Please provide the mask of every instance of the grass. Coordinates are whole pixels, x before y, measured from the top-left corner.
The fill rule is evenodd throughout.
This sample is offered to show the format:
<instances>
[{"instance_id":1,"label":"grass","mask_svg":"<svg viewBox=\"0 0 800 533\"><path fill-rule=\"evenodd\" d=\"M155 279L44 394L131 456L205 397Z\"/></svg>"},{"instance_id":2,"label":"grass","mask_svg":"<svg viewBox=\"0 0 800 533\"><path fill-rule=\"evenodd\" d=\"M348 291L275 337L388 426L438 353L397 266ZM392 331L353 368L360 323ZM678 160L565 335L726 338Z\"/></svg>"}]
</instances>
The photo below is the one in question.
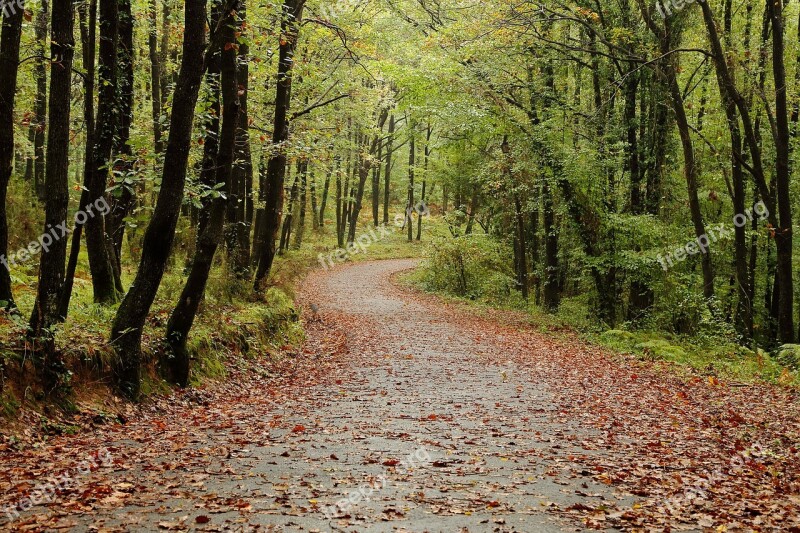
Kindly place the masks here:
<instances>
[{"instance_id":1,"label":"grass","mask_svg":"<svg viewBox=\"0 0 800 533\"><path fill-rule=\"evenodd\" d=\"M251 283L232 279L225 264L225 254L221 251L210 277L206 293L188 342L193 359L191 385L199 387L209 382L225 379L232 368L246 369L255 358L279 358L282 347L299 345L304 338L299 311L294 302L296 285L312 269L320 267L320 254L326 256L337 248L335 230L329 225L323 230L312 230L309 219L301 246L277 257L269 289L262 295L254 295ZM68 320L56 330L57 346L70 370L74 398L68 398L64 406L95 404L98 409L109 392L110 370L115 356L108 339L116 308L94 304L85 246L81 253ZM24 336L28 315L35 304L38 258L13 270L14 294L23 317L0 316L0 418L15 419L23 407L43 414L48 410L35 379L36 374ZM162 341L167 321L185 282L186 258L191 252L194 236L183 219L173 247L176 251L167 269L143 333L144 376L142 386L143 397L167 394L172 389L161 377ZM391 225L387 237L371 240L362 253L352 255L348 260L355 261L418 257L424 248L419 242L408 242L405 232ZM19 210L17 221L34 220L16 225L21 229L12 238L12 249L35 238L38 212L31 207ZM138 265L139 232L131 235L124 251L123 284L130 287ZM423 239L447 230L440 220L425 225ZM359 227L357 237L374 235L371 223Z\"/></svg>"},{"instance_id":2,"label":"grass","mask_svg":"<svg viewBox=\"0 0 800 533\"><path fill-rule=\"evenodd\" d=\"M406 285L469 305L479 313L488 308L498 308L524 312L528 314L530 325L542 333L561 338L576 334L586 341L618 353L630 354L642 360L663 361L675 364L680 368L729 380L746 383L760 381L792 387L800 387L800 373L796 364L787 363L800 361L800 347L794 352L785 351L780 355L767 353L761 350L752 350L740 345L723 335L701 334L694 336L672 334L668 332L651 329L636 329L626 324L619 329L611 330L605 329L592 318L587 295L564 298L557 313L550 313L531 303L527 305L517 292L504 299L492 298L460 298L436 288L431 282L436 276L425 269L430 267L424 263L419 270L404 274L400 279Z\"/></svg>"}]
</instances>

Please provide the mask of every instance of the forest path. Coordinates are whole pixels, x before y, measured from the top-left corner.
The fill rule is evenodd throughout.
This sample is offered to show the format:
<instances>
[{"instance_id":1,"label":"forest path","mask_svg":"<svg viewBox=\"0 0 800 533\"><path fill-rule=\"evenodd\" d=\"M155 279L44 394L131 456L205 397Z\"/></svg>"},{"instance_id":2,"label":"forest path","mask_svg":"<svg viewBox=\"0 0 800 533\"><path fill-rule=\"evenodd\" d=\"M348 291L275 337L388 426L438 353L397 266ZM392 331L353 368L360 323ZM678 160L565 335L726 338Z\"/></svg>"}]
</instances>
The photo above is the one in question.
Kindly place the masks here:
<instances>
[{"instance_id":1,"label":"forest path","mask_svg":"<svg viewBox=\"0 0 800 533\"><path fill-rule=\"evenodd\" d=\"M769 442L798 440L797 395L769 387L731 388L674 377L651 365L592 349L569 336L533 331L521 314L474 310L393 285L393 275L416 266L415 260L346 264L328 272L314 272L302 285L298 301L307 309L314 303L320 312L307 323L307 344L272 368L247 369L219 388L178 394L171 404L150 406L123 426L106 426L89 435L59 438L34 452L3 451L0 487L3 507L58 472L71 471L74 486L15 520L14 528L153 532L158 530L245 531L528 532L643 527L698 530L724 523L798 524L797 451L753 452L742 440L747 432ZM100 450L106 450L114 465L100 465L84 475L74 470L79 461ZM9 527L0 512L0 528Z\"/></svg>"}]
</instances>

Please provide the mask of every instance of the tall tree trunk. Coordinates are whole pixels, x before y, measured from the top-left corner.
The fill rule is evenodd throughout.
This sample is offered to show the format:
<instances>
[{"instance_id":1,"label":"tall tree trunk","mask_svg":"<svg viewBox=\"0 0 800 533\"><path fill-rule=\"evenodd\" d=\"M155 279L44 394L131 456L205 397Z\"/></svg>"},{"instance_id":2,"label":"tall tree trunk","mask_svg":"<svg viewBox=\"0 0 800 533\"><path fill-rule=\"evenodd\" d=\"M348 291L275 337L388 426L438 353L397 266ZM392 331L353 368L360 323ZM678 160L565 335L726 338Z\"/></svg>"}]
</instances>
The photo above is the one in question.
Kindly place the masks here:
<instances>
[{"instance_id":1,"label":"tall tree trunk","mask_svg":"<svg viewBox=\"0 0 800 533\"><path fill-rule=\"evenodd\" d=\"M119 108L117 100L117 50L119 43L118 23L119 19L119 0L100 0L99 11L98 97L97 116L95 127L92 174L88 189L90 205L105 196L111 164L111 159L114 137L117 133ZM111 260L106 232L106 213L94 212L85 225L86 242L93 287L95 303L112 304L118 301L117 285Z\"/></svg>"},{"instance_id":2,"label":"tall tree trunk","mask_svg":"<svg viewBox=\"0 0 800 533\"><path fill-rule=\"evenodd\" d=\"M235 162L228 199L228 208L226 217L228 226L227 246L234 272L241 279L249 277L251 221L247 219L252 200L252 189L253 169L250 143L248 106L249 86L249 47L247 39L241 39L238 50L238 85L240 105L239 120L236 143ZM246 3L242 1L239 14L242 31L247 27Z\"/></svg>"},{"instance_id":3,"label":"tall tree trunk","mask_svg":"<svg viewBox=\"0 0 800 533\"><path fill-rule=\"evenodd\" d=\"M35 68L36 90L35 111L35 124L31 125L36 128L33 134L34 153L33 172L33 185L37 198L42 202L44 198L45 166L46 165L45 150L47 114L47 52L49 21L49 5L48 0L42 0L41 6L36 19L35 31L37 46L37 51L41 57L37 59Z\"/></svg>"},{"instance_id":4,"label":"tall tree trunk","mask_svg":"<svg viewBox=\"0 0 800 533\"><path fill-rule=\"evenodd\" d=\"M214 49L209 52L205 76L207 95L205 100L209 110L204 128L205 134L204 138L202 166L200 174L200 186L206 194L202 199L198 218L197 239L204 233L211 216L211 209L214 202L212 190L217 186L218 155L220 150L220 118L222 114L221 99L221 73L222 65L221 61L222 53L221 49ZM214 26L218 25L222 15L222 0L213 0L211 6L211 21Z\"/></svg>"},{"instance_id":5,"label":"tall tree trunk","mask_svg":"<svg viewBox=\"0 0 800 533\"><path fill-rule=\"evenodd\" d=\"M299 180L302 173L302 168L301 163L298 163L297 170L289 195L289 200L287 214L284 218L282 228L278 249L280 254L282 254L289 249L290 239L294 220L293 215L298 194Z\"/></svg>"},{"instance_id":6,"label":"tall tree trunk","mask_svg":"<svg viewBox=\"0 0 800 533\"><path fill-rule=\"evenodd\" d=\"M335 185L336 189L336 222L337 244L341 249L344 245L343 238L344 237L342 229L344 225L343 219L344 215L343 210L343 188L341 172L341 168L337 168L336 173L336 181Z\"/></svg>"},{"instance_id":7,"label":"tall tree trunk","mask_svg":"<svg viewBox=\"0 0 800 533\"><path fill-rule=\"evenodd\" d=\"M170 349L169 365L173 382L183 387L188 384L190 371L190 360L186 342L205 292L214 257L222 241L227 208L227 201L220 195L211 201L210 216L197 241L196 251L188 277L180 298L168 322L166 333L166 341ZM237 85L237 51L233 45L236 41L236 29L233 24L226 24L222 30L224 34L221 61L222 126L220 135L216 169L216 185L224 192L231 183L237 137L239 125L240 103Z\"/></svg>"},{"instance_id":8,"label":"tall tree trunk","mask_svg":"<svg viewBox=\"0 0 800 533\"><path fill-rule=\"evenodd\" d=\"M2 34L0 38L0 259L3 263L0 267L0 306L7 310L16 309L12 291L8 253L7 192L13 170L14 158L14 110L19 62L23 12L22 7L14 3L4 7L12 12L2 15Z\"/></svg>"},{"instance_id":9,"label":"tall tree trunk","mask_svg":"<svg viewBox=\"0 0 800 533\"><path fill-rule=\"evenodd\" d=\"M431 152L430 147L430 142L432 134L432 127L428 124L426 137L426 141L424 149L424 158L423 175L421 197L421 201L424 205L427 200L427 190L429 162ZM422 220L425 215L423 210L419 210L418 215L417 233L416 240L421 242L422 230Z\"/></svg>"},{"instance_id":10,"label":"tall tree trunk","mask_svg":"<svg viewBox=\"0 0 800 533\"><path fill-rule=\"evenodd\" d=\"M793 343L795 338L794 322L793 255L793 233L790 164L790 132L788 120L787 81L785 65L783 6L783 0L774 0L767 2L772 25L772 40L773 52L772 56L773 76L775 87L775 106L776 128L774 137L776 153L775 173L778 210L780 225L776 230L777 260L777 274L781 285L778 316L779 336L782 343Z\"/></svg>"},{"instance_id":11,"label":"tall tree trunk","mask_svg":"<svg viewBox=\"0 0 800 533\"><path fill-rule=\"evenodd\" d=\"M111 333L111 342L116 352L115 379L118 388L129 397L138 398L140 390L141 348L142 330L161 281L170 255L183 198L196 104L205 66L206 0L186 0L185 26L182 63L174 97L168 143L165 156L161 191L143 240L142 256L135 280L118 309Z\"/></svg>"},{"instance_id":12,"label":"tall tree trunk","mask_svg":"<svg viewBox=\"0 0 800 533\"><path fill-rule=\"evenodd\" d=\"M157 0L148 0L148 22L149 26L148 35L148 47L150 63L150 80L152 115L154 143L154 149L156 160L158 160L163 152L163 147L162 106L161 85L162 71L161 59L158 47L158 23Z\"/></svg>"},{"instance_id":13,"label":"tall tree trunk","mask_svg":"<svg viewBox=\"0 0 800 533\"><path fill-rule=\"evenodd\" d=\"M688 121L684 99L677 77L678 68L673 51L682 31L669 18L665 19L663 28L658 27L649 15L648 8L640 1L641 11L649 28L657 36L661 52L664 58L656 67L660 76L664 82L667 90L679 133L684 161L684 174L687 185L690 213L696 237L706 239L707 233L701 209L698 190L698 167L691 134L691 128ZM704 297L710 301L714 296L714 274L710 249L702 255L703 287Z\"/></svg>"},{"instance_id":14,"label":"tall tree trunk","mask_svg":"<svg viewBox=\"0 0 800 533\"><path fill-rule=\"evenodd\" d=\"M313 222L313 228L315 231L319 229L320 225L319 218L320 213L318 209L317 190L316 177L313 171L313 166L310 171L309 178L311 201L312 214Z\"/></svg>"},{"instance_id":15,"label":"tall tree trunk","mask_svg":"<svg viewBox=\"0 0 800 533\"><path fill-rule=\"evenodd\" d=\"M69 156L70 138L71 82L75 43L73 34L74 16L74 3L67 1L60 1L53 4L51 31L51 55L52 59L49 104L50 119L47 148L45 225L42 234L52 235L53 231L59 232L49 247L42 250L36 301L30 323L30 337L42 341L44 353L42 371L43 382L49 392L57 387L65 369L63 362L55 350L55 342L51 328L59 321L59 304L64 280L67 245L63 228L67 219L69 199Z\"/></svg>"},{"instance_id":16,"label":"tall tree trunk","mask_svg":"<svg viewBox=\"0 0 800 533\"><path fill-rule=\"evenodd\" d=\"M390 187L391 181L392 159L394 150L393 146L396 126L395 118L394 114L392 114L389 121L386 150L386 162L384 174L384 187L383 210L383 224L388 226L389 222Z\"/></svg>"},{"instance_id":17,"label":"tall tree trunk","mask_svg":"<svg viewBox=\"0 0 800 533\"><path fill-rule=\"evenodd\" d=\"M542 197L542 205L545 239L545 275L543 297L544 308L553 313L559 308L561 299L558 278L559 269L558 252L558 236L555 224L555 214L551 189L545 177L542 183L541 189Z\"/></svg>"},{"instance_id":18,"label":"tall tree trunk","mask_svg":"<svg viewBox=\"0 0 800 533\"><path fill-rule=\"evenodd\" d=\"M415 148L415 141L413 128L411 128L410 135L409 161L408 166L409 179L407 196L406 217L406 221L408 236L408 242L413 242L413 216L415 197L415 193L414 189L415 185L415 167L416 163Z\"/></svg>"},{"instance_id":19,"label":"tall tree trunk","mask_svg":"<svg viewBox=\"0 0 800 533\"><path fill-rule=\"evenodd\" d=\"M334 158L334 166L326 174L325 182L324 182L319 213L319 228L325 228L325 214L329 195L329 191L332 174L338 172L338 168L339 163L338 158Z\"/></svg>"},{"instance_id":20,"label":"tall tree trunk","mask_svg":"<svg viewBox=\"0 0 800 533\"><path fill-rule=\"evenodd\" d=\"M299 216L293 247L296 249L300 249L305 229L305 223L307 208L308 184L308 172L309 164L306 159L302 164L302 170L300 176L301 181L300 185Z\"/></svg>"},{"instance_id":21,"label":"tall tree trunk","mask_svg":"<svg viewBox=\"0 0 800 533\"><path fill-rule=\"evenodd\" d=\"M134 44L133 39L133 17L131 9L131 0L119 0L119 46L117 54L119 69L118 81L119 89L119 117L118 131L115 137L113 151L115 155L114 169L115 173L115 189L111 197L111 211L107 218L107 231L111 244L111 256L112 266L115 270L115 282L118 283L117 289L120 293L124 292L121 282L121 256L126 226L125 221L132 211L136 203L136 190L134 180L134 157L130 142L133 119L134 80L133 61Z\"/></svg>"},{"instance_id":22,"label":"tall tree trunk","mask_svg":"<svg viewBox=\"0 0 800 533\"><path fill-rule=\"evenodd\" d=\"M352 208L348 238L348 244L355 241L358 222L363 203L363 199L365 192L366 183L373 165L372 156L376 153L381 142L381 136L377 133L373 138L371 144L360 160L358 171L358 183ZM382 110L378 122L378 129L382 132L383 128L388 117L388 110ZM366 134L364 137L364 146L366 146Z\"/></svg>"},{"instance_id":23,"label":"tall tree trunk","mask_svg":"<svg viewBox=\"0 0 800 533\"><path fill-rule=\"evenodd\" d=\"M291 95L293 59L297 45L305 0L285 0L283 6L283 19L281 25L281 33L273 135L273 145L280 148L270 157L267 169L267 179L266 202L263 235L264 241L255 278L255 288L260 291L271 271L276 253L276 241L280 227L284 196L283 191L287 154L284 146L289 137L289 112Z\"/></svg>"},{"instance_id":24,"label":"tall tree trunk","mask_svg":"<svg viewBox=\"0 0 800 533\"><path fill-rule=\"evenodd\" d=\"M378 147L378 154L376 163L372 170L372 203L373 225L376 227L380 225L380 179L381 165L383 158L383 142L381 141Z\"/></svg>"},{"instance_id":25,"label":"tall tree trunk","mask_svg":"<svg viewBox=\"0 0 800 533\"><path fill-rule=\"evenodd\" d=\"M78 208L79 212L85 212L90 202L90 194L89 190L93 173L94 155L95 115L94 111L95 67L97 4L97 0L91 0L82 4L78 4L79 14L79 21L84 69L86 73L84 80L84 120L86 127L86 138L83 165L83 188L80 198ZM73 291L75 274L80 256L81 240L86 220L76 219L71 239L70 251L59 306L59 316L60 320L66 320Z\"/></svg>"}]
</instances>

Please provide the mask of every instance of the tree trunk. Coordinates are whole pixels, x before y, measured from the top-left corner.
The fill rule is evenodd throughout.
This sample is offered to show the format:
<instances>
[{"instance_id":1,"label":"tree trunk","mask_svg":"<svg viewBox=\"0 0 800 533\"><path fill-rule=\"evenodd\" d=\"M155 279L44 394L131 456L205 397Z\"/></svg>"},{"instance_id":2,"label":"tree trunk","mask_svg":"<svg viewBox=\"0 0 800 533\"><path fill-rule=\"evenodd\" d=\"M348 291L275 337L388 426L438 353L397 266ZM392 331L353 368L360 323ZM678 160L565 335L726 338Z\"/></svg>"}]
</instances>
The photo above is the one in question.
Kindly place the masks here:
<instances>
[{"instance_id":1,"label":"tree trunk","mask_svg":"<svg viewBox=\"0 0 800 533\"><path fill-rule=\"evenodd\" d=\"M46 208L43 235L56 231L58 236L46 250L42 250L36 301L30 323L30 337L42 341L44 354L42 372L43 381L48 392L57 387L65 369L63 362L55 350L55 343L51 328L59 321L59 305L64 279L67 242L60 230L50 229L62 227L67 219L69 199L69 156L70 138L71 82L75 43L73 34L74 16L74 5L71 1L54 2L52 11L51 42L51 54L52 58L49 105L50 126L48 134L46 178Z\"/></svg>"},{"instance_id":2,"label":"tree trunk","mask_svg":"<svg viewBox=\"0 0 800 533\"><path fill-rule=\"evenodd\" d=\"M287 155L284 146L289 137L289 111L291 96L293 58L297 45L305 0L284 0L283 8L284 16L281 26L281 33L273 135L273 145L281 148L270 156L267 168L267 184L263 237L264 241L255 278L255 289L260 291L271 271L276 251L276 242L281 220L284 196L283 190Z\"/></svg>"},{"instance_id":3,"label":"tree trunk","mask_svg":"<svg viewBox=\"0 0 800 533\"><path fill-rule=\"evenodd\" d=\"M119 0L100 0L99 11L98 97L97 116L95 127L92 173L88 188L89 205L105 197L111 162L111 155L114 137L117 133L119 108L117 100L117 50L119 43L118 21L119 17ZM85 225L87 250L92 279L95 302L108 305L118 301L117 285L111 260L106 233L106 218L104 213L94 211Z\"/></svg>"},{"instance_id":4,"label":"tree trunk","mask_svg":"<svg viewBox=\"0 0 800 533\"><path fill-rule=\"evenodd\" d=\"M284 218L282 228L278 249L280 254L282 254L286 251L288 251L291 234L293 226L293 215L298 193L299 181L302 170L301 164L299 162L297 170L289 195L289 200L287 214Z\"/></svg>"},{"instance_id":5,"label":"tree trunk","mask_svg":"<svg viewBox=\"0 0 800 533\"><path fill-rule=\"evenodd\" d=\"M227 246L233 270L237 277L244 279L249 277L251 223L247 217L252 204L252 189L253 169L250 143L248 106L249 86L249 46L246 39L242 39L238 49L238 85L240 105L239 120L236 143L235 162L229 190L227 216ZM242 1L239 14L242 29L247 27L246 2Z\"/></svg>"},{"instance_id":6,"label":"tree trunk","mask_svg":"<svg viewBox=\"0 0 800 533\"><path fill-rule=\"evenodd\" d=\"M86 73L84 80L84 121L86 125L86 139L83 166L83 189L80 197L78 210L83 213L90 202L89 186L92 178L95 126L94 101L97 4L96 0L92 0L83 4L78 4L79 16L79 22L84 66ZM59 306L59 317L62 321L67 319L73 288L75 274L80 254L81 242L85 221L76 219L72 236L69 256Z\"/></svg>"},{"instance_id":7,"label":"tree trunk","mask_svg":"<svg viewBox=\"0 0 800 533\"><path fill-rule=\"evenodd\" d=\"M309 175L310 190L311 200L312 216L313 220L313 228L315 231L319 229L320 225L319 220L319 216L317 194L317 190L316 177L312 169Z\"/></svg>"},{"instance_id":8,"label":"tree trunk","mask_svg":"<svg viewBox=\"0 0 800 533\"><path fill-rule=\"evenodd\" d=\"M196 104L203 75L205 54L206 0L186 0L183 58L174 98L168 144L165 155L161 191L143 240L142 256L135 280L119 308L111 331L111 342L116 352L115 379L118 388L129 397L137 398L140 392L141 340L143 327L161 281L168 261L183 198Z\"/></svg>"},{"instance_id":9,"label":"tree trunk","mask_svg":"<svg viewBox=\"0 0 800 533\"><path fill-rule=\"evenodd\" d=\"M148 47L150 63L150 80L152 115L155 157L157 161L163 152L163 144L162 111L161 106L162 102L160 81L162 76L161 71L162 69L158 47L157 0L149 0L148 5L148 22L149 26L148 37Z\"/></svg>"},{"instance_id":10,"label":"tree trunk","mask_svg":"<svg viewBox=\"0 0 800 533\"><path fill-rule=\"evenodd\" d=\"M555 215L551 190L545 178L541 186L542 200L542 205L545 239L545 276L543 294L544 307L550 312L554 312L559 308L561 298L558 279L559 268L558 253L558 237L555 225Z\"/></svg>"},{"instance_id":11,"label":"tree trunk","mask_svg":"<svg viewBox=\"0 0 800 533\"><path fill-rule=\"evenodd\" d=\"M391 181L392 159L394 150L393 146L396 126L395 117L393 113L390 118L388 130L386 152L386 162L384 174L384 187L383 210L383 224L388 226L389 222L390 187Z\"/></svg>"},{"instance_id":12,"label":"tree trunk","mask_svg":"<svg viewBox=\"0 0 800 533\"><path fill-rule=\"evenodd\" d=\"M308 183L308 170L309 164L307 160L302 162L300 193L299 208L300 206L299 217L293 247L295 249L300 249L305 229L305 222L307 209Z\"/></svg>"},{"instance_id":13,"label":"tree trunk","mask_svg":"<svg viewBox=\"0 0 800 533\"><path fill-rule=\"evenodd\" d=\"M790 164L790 131L788 121L788 110L785 61L783 9L783 0L775 0L767 2L772 24L772 43L773 47L772 62L775 87L775 106L776 128L774 137L776 153L775 173L778 210L780 224L776 229L777 261L777 274L781 285L778 316L779 336L782 343L787 344L795 341L794 320L793 255L793 233Z\"/></svg>"},{"instance_id":14,"label":"tree trunk","mask_svg":"<svg viewBox=\"0 0 800 533\"><path fill-rule=\"evenodd\" d=\"M114 165L115 175L115 189L111 197L111 211L107 218L107 231L111 246L111 258L112 266L115 270L115 280L119 294L124 292L121 282L121 256L126 226L125 221L132 211L136 203L136 185L133 181L134 175L134 156L129 142L133 120L134 86L133 55L134 50L133 33L133 17L131 9L131 0L119 0L119 47L117 53L119 69L119 118L118 131L114 141L113 151L116 157Z\"/></svg>"},{"instance_id":15,"label":"tree trunk","mask_svg":"<svg viewBox=\"0 0 800 533\"><path fill-rule=\"evenodd\" d=\"M424 149L424 157L423 176L421 196L421 202L424 204L427 198L427 181L430 155L431 153L430 146L430 142L432 134L432 129L429 123L427 129L426 143ZM418 215L417 233L416 240L421 242L422 230L422 221L425 214L423 210L419 210ZM524 258L524 251L523 253L523 260Z\"/></svg>"},{"instance_id":16,"label":"tree trunk","mask_svg":"<svg viewBox=\"0 0 800 533\"><path fill-rule=\"evenodd\" d=\"M409 179L408 188L408 194L406 210L406 222L408 234L408 242L413 242L413 216L415 197L415 193L414 189L415 185L415 167L416 163L415 150L415 141L413 128L411 128L410 135L409 161L408 166Z\"/></svg>"},{"instance_id":17,"label":"tree trunk","mask_svg":"<svg viewBox=\"0 0 800 533\"><path fill-rule=\"evenodd\" d=\"M4 7L12 12L2 15L2 34L0 38L0 259L3 263L0 267L0 306L8 310L16 309L12 291L8 253L8 221L6 208L7 200L7 192L13 170L14 158L14 110L19 63L22 23L24 14L22 8L15 3Z\"/></svg>"},{"instance_id":18,"label":"tree trunk","mask_svg":"<svg viewBox=\"0 0 800 533\"><path fill-rule=\"evenodd\" d=\"M381 137L377 133L374 137L368 150L361 159L357 174L359 178L356 192L352 208L348 238L348 243L355 242L358 220L362 207L366 184L370 172L372 168L372 156L376 153L381 142ZM383 128L388 117L388 110L382 110L378 122L379 129L382 133ZM364 139L366 143L366 135Z\"/></svg>"},{"instance_id":19,"label":"tree trunk","mask_svg":"<svg viewBox=\"0 0 800 533\"><path fill-rule=\"evenodd\" d=\"M332 174L339 171L333 167L326 174L325 182L324 182L319 213L319 227L324 229L325 225L325 214L329 195L329 191ZM338 167L339 161L335 157L334 165Z\"/></svg>"},{"instance_id":20,"label":"tree trunk","mask_svg":"<svg viewBox=\"0 0 800 533\"><path fill-rule=\"evenodd\" d=\"M228 201L220 194L211 201L209 218L197 241L196 251L186 283L177 304L170 317L166 332L166 341L170 349L168 361L172 381L183 387L188 385L190 370L190 355L187 349L187 339L205 292L214 257L222 241ZM219 151L216 162L216 186L225 192L231 183L239 123L240 105L237 84L237 53L235 47L230 45L236 42L236 29L232 23L223 26L223 50L221 56L222 126L219 141Z\"/></svg>"},{"instance_id":21,"label":"tree trunk","mask_svg":"<svg viewBox=\"0 0 800 533\"><path fill-rule=\"evenodd\" d=\"M36 60L35 72L36 86L35 114L33 128L34 159L33 164L33 185L36 196L41 202L44 198L45 164L46 166L45 151L47 112L47 51L49 20L49 7L48 0L42 0L42 4L36 18L35 32L38 52L42 58Z\"/></svg>"}]
</instances>

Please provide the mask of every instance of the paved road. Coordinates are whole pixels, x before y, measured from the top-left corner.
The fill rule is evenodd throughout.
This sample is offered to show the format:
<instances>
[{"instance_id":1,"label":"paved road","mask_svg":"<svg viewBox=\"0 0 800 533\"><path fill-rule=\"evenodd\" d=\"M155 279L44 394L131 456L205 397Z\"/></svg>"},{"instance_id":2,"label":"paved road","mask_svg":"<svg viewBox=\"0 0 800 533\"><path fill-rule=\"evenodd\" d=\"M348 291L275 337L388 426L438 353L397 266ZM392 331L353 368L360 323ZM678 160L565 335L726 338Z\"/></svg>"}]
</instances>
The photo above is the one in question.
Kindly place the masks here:
<instances>
[{"instance_id":1,"label":"paved road","mask_svg":"<svg viewBox=\"0 0 800 533\"><path fill-rule=\"evenodd\" d=\"M486 318L470 320L432 298L420 297L391 283L392 276L415 265L414 260L353 264L313 274L302 287L300 301L304 306L317 305L320 313L308 324L309 340L274 376L267 371L252 381L240 380L212 391L191 392L178 396L174 405L97 435L64 441L42 453L69 465L94 450L109 450L114 466L99 465L89 474L74 474L74 486L49 505L38 506L14 523L18 528L116 531L199 530L213 531L546 532L583 530L580 519L590 508L611 509L631 503L619 500L608 483L596 482L597 472L580 471L582 461L601 452L587 440L599 438L596 432L559 412L551 390L531 368L521 368L516 361L533 353L542 366L548 359L547 345L538 345L538 335L504 338L503 329L492 331ZM51 465L26 474L32 486L58 468Z\"/></svg>"}]
</instances>

